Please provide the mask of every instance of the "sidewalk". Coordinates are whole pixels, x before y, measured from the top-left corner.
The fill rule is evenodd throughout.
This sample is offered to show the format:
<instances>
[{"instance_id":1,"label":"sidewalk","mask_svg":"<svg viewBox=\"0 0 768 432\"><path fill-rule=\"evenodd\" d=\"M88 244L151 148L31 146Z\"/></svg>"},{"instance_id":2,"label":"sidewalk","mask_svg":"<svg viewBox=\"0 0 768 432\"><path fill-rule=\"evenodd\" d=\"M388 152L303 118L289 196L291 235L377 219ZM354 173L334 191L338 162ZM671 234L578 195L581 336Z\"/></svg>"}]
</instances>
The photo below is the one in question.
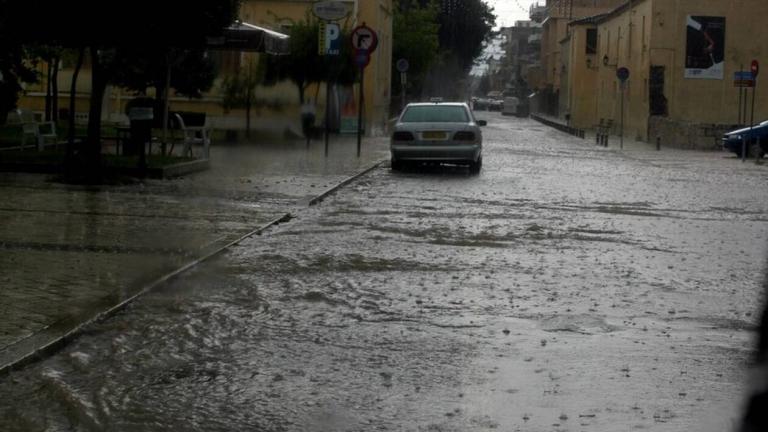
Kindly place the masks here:
<instances>
[{"instance_id":1,"label":"sidewalk","mask_svg":"<svg viewBox=\"0 0 768 432\"><path fill-rule=\"evenodd\" d=\"M0 173L0 290L0 369L63 336L83 322L131 297L162 277L211 253L285 214L307 206L308 201L388 156L387 138L364 138L360 159L356 158L356 140L354 136L332 137L328 158L324 157L324 142L314 140L308 150L303 140L264 145L214 146L211 151L211 170L188 177L170 180L149 180L121 186L75 186L49 182L46 175L9 173Z\"/></svg>"},{"instance_id":2,"label":"sidewalk","mask_svg":"<svg viewBox=\"0 0 768 432\"><path fill-rule=\"evenodd\" d=\"M624 136L623 139L617 134L611 134L608 138L608 146L603 148L618 150L623 150L631 152L637 152L656 151L656 142L643 142L629 136ZM681 152L690 154L697 153L711 153L720 154L719 149L713 145L712 150L692 149L686 149L674 147L666 147L662 142L661 151ZM596 146L601 147L596 140L596 131L593 129L585 129L583 138L586 143L590 143ZM551 122L566 126L565 121L560 118L540 113L531 113L534 115ZM725 156L731 156L727 153L722 153ZM551 127L545 124L543 125Z\"/></svg>"}]
</instances>

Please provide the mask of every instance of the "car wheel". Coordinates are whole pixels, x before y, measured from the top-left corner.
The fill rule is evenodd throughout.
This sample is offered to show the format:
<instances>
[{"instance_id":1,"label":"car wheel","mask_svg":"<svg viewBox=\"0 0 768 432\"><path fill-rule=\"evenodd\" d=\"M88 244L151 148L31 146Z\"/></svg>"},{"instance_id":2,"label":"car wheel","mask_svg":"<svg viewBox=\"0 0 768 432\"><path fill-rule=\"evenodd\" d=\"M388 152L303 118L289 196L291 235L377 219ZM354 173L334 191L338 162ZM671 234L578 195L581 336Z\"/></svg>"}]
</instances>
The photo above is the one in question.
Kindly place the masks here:
<instances>
[{"instance_id":1,"label":"car wheel","mask_svg":"<svg viewBox=\"0 0 768 432\"><path fill-rule=\"evenodd\" d=\"M402 171L403 169L403 163L393 158L391 161L391 169L394 171Z\"/></svg>"},{"instance_id":2,"label":"car wheel","mask_svg":"<svg viewBox=\"0 0 768 432\"><path fill-rule=\"evenodd\" d=\"M482 157L481 157L476 160L478 161L471 162L469 165L469 170L471 174L478 174L480 171L482 167Z\"/></svg>"}]
</instances>

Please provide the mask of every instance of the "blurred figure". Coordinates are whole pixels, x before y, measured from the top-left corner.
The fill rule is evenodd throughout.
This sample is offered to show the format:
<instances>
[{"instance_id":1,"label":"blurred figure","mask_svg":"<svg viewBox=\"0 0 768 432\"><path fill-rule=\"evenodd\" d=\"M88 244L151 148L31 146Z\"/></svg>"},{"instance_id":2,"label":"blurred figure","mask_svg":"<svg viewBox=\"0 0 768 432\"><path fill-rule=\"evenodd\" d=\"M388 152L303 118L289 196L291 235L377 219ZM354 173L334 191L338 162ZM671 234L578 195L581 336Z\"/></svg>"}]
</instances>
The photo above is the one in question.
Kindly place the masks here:
<instances>
[{"instance_id":1,"label":"blurred figure","mask_svg":"<svg viewBox=\"0 0 768 432\"><path fill-rule=\"evenodd\" d=\"M311 98L307 98L305 102L301 107L301 111L302 131L307 140L307 144L309 144L311 137L311 131L314 125L316 116L316 109L314 104Z\"/></svg>"}]
</instances>

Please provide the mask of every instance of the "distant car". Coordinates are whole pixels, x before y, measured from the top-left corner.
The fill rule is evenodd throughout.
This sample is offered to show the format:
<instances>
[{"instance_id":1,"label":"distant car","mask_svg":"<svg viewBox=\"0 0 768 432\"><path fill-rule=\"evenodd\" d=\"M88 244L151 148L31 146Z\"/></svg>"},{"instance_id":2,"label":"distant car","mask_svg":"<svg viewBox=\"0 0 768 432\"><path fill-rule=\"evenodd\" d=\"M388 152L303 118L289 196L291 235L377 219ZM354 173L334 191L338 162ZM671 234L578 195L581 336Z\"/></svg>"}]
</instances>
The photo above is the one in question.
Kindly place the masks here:
<instances>
[{"instance_id":1,"label":"distant car","mask_svg":"<svg viewBox=\"0 0 768 432\"><path fill-rule=\"evenodd\" d=\"M747 156L752 152L752 147L757 144L759 139L760 145L760 157L764 156L768 150L768 121L764 121L750 128L748 127L727 132L723 136L722 140L724 150L732 152L741 157L742 152L743 140L746 140Z\"/></svg>"},{"instance_id":2,"label":"distant car","mask_svg":"<svg viewBox=\"0 0 768 432\"><path fill-rule=\"evenodd\" d=\"M489 103L488 110L491 111L502 111L504 105L503 100L499 99L491 99Z\"/></svg>"},{"instance_id":3,"label":"distant car","mask_svg":"<svg viewBox=\"0 0 768 432\"><path fill-rule=\"evenodd\" d=\"M412 103L407 105L397 120L390 140L391 164L394 171L403 169L406 164L427 162L446 163L468 165L471 173L476 174L482 169L482 134L480 127L487 123L483 120L475 120L472 111L466 103L452 103Z\"/></svg>"},{"instance_id":4,"label":"distant car","mask_svg":"<svg viewBox=\"0 0 768 432\"><path fill-rule=\"evenodd\" d=\"M519 115L518 110L519 103L519 99L515 97L505 97L502 110L502 115L515 115L515 116Z\"/></svg>"},{"instance_id":5,"label":"distant car","mask_svg":"<svg viewBox=\"0 0 768 432\"><path fill-rule=\"evenodd\" d=\"M488 110L489 102L489 100L484 98L474 98L473 101L472 106L473 110L479 111L484 110Z\"/></svg>"}]
</instances>

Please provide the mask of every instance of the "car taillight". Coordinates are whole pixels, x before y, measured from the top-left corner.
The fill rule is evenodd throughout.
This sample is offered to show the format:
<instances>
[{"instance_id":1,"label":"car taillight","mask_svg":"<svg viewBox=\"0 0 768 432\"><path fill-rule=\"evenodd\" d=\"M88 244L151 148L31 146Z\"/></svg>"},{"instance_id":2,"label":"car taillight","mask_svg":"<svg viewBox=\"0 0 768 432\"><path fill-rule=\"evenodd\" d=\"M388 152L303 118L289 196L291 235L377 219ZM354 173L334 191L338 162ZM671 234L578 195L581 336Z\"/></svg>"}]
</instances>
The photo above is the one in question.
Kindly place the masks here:
<instances>
[{"instance_id":1,"label":"car taillight","mask_svg":"<svg viewBox=\"0 0 768 432\"><path fill-rule=\"evenodd\" d=\"M475 133L470 131L458 131L454 136L454 140L459 141L474 141L475 139Z\"/></svg>"},{"instance_id":2,"label":"car taillight","mask_svg":"<svg viewBox=\"0 0 768 432\"><path fill-rule=\"evenodd\" d=\"M403 131L399 131L394 133L392 139L395 141L413 141L414 137L412 133Z\"/></svg>"}]
</instances>

